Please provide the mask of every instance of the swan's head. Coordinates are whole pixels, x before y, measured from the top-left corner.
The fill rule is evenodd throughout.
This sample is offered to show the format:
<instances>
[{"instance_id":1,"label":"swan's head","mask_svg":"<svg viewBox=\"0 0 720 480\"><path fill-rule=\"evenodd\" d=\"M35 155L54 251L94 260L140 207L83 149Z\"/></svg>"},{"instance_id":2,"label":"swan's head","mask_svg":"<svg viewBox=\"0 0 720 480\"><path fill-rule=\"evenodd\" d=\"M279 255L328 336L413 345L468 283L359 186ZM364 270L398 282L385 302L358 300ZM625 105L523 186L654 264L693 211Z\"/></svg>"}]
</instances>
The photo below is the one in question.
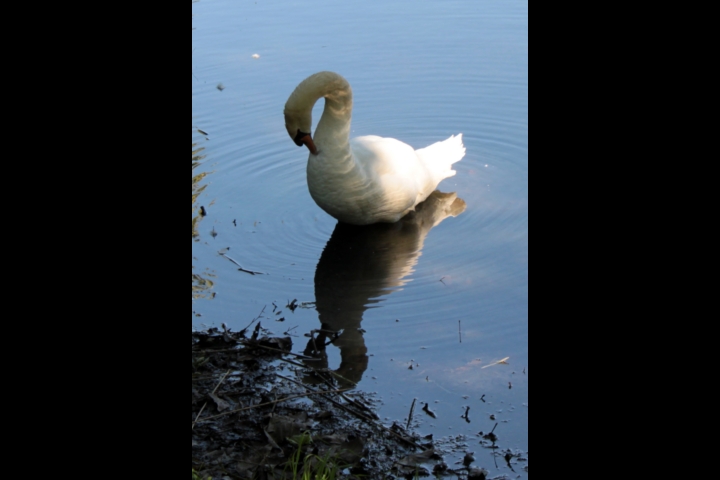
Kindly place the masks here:
<instances>
[{"instance_id":1,"label":"swan's head","mask_svg":"<svg viewBox=\"0 0 720 480\"><path fill-rule=\"evenodd\" d=\"M288 133L291 138L297 146L306 146L312 154L317 154L318 152L311 135L311 119L303 119L301 116L294 114L286 109L285 112L285 126Z\"/></svg>"}]
</instances>

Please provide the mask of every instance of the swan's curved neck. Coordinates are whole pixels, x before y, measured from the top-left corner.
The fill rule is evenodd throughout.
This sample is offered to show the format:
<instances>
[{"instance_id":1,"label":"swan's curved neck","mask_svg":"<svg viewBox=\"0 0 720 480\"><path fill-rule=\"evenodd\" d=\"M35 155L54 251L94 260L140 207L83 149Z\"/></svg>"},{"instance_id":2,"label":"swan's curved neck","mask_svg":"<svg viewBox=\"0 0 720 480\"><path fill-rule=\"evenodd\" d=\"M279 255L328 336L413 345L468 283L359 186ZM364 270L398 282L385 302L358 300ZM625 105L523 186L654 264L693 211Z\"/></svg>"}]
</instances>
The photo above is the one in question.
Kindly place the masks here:
<instances>
[{"instance_id":1,"label":"swan's curved neck","mask_svg":"<svg viewBox=\"0 0 720 480\"><path fill-rule=\"evenodd\" d=\"M312 110L315 104L321 97L325 97L325 107L313 138L318 149L322 153L335 155L345 152L349 152L349 135L353 102L352 97L352 90L346 79L334 72L320 72L309 77L299 84L286 103L285 110L286 114L294 115L301 119L301 124L307 125L305 132L309 132L312 124Z\"/></svg>"}]
</instances>

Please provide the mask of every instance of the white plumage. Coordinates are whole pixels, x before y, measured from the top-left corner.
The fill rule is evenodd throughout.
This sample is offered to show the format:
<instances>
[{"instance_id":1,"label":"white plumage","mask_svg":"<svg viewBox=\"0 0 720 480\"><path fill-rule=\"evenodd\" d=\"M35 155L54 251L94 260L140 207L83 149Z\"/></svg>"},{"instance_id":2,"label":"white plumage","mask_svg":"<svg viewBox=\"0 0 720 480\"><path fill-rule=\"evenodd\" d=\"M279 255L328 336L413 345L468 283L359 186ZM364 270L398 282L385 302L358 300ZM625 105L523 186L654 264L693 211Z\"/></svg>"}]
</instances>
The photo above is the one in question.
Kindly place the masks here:
<instances>
[{"instance_id":1,"label":"white plumage","mask_svg":"<svg viewBox=\"0 0 720 480\"><path fill-rule=\"evenodd\" d=\"M347 80L334 72L320 72L309 77L299 84L286 103L285 112L286 129L297 145L306 145L310 151L307 169L307 178L310 194L317 204L330 215L345 223L363 225L382 222L391 223L398 221L428 197L442 180L456 174L451 165L463 158L465 151L461 134L418 150L396 139L373 136L349 137L352 108L352 90ZM314 137L311 133L313 106L320 97L325 97L325 107Z\"/></svg>"}]
</instances>

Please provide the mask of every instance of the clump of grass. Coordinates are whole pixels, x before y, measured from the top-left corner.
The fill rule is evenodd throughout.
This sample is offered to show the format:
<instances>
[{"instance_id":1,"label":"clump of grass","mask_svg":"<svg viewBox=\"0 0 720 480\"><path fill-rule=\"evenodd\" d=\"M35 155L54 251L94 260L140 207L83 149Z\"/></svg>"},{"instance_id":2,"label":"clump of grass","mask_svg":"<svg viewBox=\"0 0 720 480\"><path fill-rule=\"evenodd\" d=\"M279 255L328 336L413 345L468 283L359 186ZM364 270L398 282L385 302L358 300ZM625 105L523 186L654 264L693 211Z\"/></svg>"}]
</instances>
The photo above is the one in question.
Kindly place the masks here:
<instances>
[{"instance_id":1,"label":"clump of grass","mask_svg":"<svg viewBox=\"0 0 720 480\"><path fill-rule=\"evenodd\" d=\"M337 458L330 456L321 457L317 455L304 453L312 444L311 433L307 432L288 440L297 447L286 466L286 471L289 469L292 474L294 479L301 480L336 480L342 469L337 462Z\"/></svg>"},{"instance_id":2,"label":"clump of grass","mask_svg":"<svg viewBox=\"0 0 720 480\"><path fill-rule=\"evenodd\" d=\"M198 475L196 471L193 468L192 473L192 480L212 480L210 476L206 479L204 479Z\"/></svg>"}]
</instances>

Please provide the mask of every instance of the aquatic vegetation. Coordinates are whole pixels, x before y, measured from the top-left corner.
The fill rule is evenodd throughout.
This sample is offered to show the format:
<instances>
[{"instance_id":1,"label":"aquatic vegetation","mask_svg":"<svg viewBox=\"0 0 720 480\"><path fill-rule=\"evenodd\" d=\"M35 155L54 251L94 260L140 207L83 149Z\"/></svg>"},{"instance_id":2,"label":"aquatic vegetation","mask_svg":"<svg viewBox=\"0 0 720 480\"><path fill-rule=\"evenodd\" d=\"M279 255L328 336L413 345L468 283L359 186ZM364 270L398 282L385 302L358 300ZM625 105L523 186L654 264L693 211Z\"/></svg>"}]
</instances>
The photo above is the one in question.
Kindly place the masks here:
<instances>
[{"instance_id":1,"label":"aquatic vegetation","mask_svg":"<svg viewBox=\"0 0 720 480\"><path fill-rule=\"evenodd\" d=\"M200 210L196 203L197 199L207 186L200 183L208 173L205 172L196 174L196 168L200 166L204 156L200 154L203 152L204 148L198 147L196 143L192 143L192 148L192 210L192 236L194 240L198 237L198 233L197 229L199 222L202 217Z\"/></svg>"},{"instance_id":2,"label":"aquatic vegetation","mask_svg":"<svg viewBox=\"0 0 720 480\"><path fill-rule=\"evenodd\" d=\"M199 233L198 228L204 214L204 208L197 205L197 200L200 195L205 189L206 185L201 183L208 173L206 172L196 173L196 169L202 164L202 160L205 158L202 154L204 148L199 147L196 143L192 143L192 237L194 241L199 241ZM195 272L195 266L193 263L192 270L192 299L201 298L207 290L213 287L213 282Z\"/></svg>"}]
</instances>

